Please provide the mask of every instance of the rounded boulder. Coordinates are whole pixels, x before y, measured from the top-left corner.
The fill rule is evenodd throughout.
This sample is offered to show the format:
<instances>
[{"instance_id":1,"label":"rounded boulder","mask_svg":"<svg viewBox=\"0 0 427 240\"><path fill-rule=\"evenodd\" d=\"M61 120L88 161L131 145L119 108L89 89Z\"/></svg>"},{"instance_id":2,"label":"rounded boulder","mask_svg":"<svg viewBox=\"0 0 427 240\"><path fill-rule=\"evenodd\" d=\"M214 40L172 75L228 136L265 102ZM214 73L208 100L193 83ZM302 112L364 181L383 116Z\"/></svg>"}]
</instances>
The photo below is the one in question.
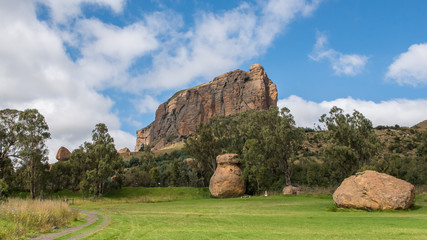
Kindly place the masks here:
<instances>
[{"instance_id":1,"label":"rounded boulder","mask_svg":"<svg viewBox=\"0 0 427 240\"><path fill-rule=\"evenodd\" d=\"M224 154L218 156L216 160L217 164L217 167L213 175L210 180L209 188L211 195L217 198L230 198L242 196L246 190L245 182L241 178L242 171L240 167L240 161L237 156L237 154Z\"/></svg>"},{"instance_id":2,"label":"rounded boulder","mask_svg":"<svg viewBox=\"0 0 427 240\"><path fill-rule=\"evenodd\" d=\"M58 151L56 157L56 159L60 161L64 161L68 160L71 156L71 152L66 148L62 146L58 149Z\"/></svg>"},{"instance_id":3,"label":"rounded boulder","mask_svg":"<svg viewBox=\"0 0 427 240\"><path fill-rule=\"evenodd\" d=\"M336 205L342 208L352 208L369 210L388 209L406 209L412 205L415 197L415 189L413 185L405 181L383 173L379 173L375 171L368 170L356 174L345 179L333 194L333 198Z\"/></svg>"}]
</instances>

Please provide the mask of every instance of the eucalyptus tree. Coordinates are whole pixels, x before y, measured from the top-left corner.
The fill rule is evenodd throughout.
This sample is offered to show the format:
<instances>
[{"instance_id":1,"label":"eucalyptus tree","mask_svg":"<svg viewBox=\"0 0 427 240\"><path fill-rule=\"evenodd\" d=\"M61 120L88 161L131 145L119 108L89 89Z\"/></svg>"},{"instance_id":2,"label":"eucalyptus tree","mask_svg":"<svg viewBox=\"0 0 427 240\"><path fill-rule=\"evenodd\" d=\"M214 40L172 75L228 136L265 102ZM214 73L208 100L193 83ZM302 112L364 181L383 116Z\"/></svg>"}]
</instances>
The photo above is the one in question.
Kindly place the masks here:
<instances>
[{"instance_id":1,"label":"eucalyptus tree","mask_svg":"<svg viewBox=\"0 0 427 240\"><path fill-rule=\"evenodd\" d=\"M256 182L257 191L270 189L271 185L279 182L283 175L286 186L292 184L291 180L295 158L298 151L302 143L303 137L303 130L295 127L295 122L288 108L282 108L279 113L279 108L272 106L269 110L252 112L249 116L245 131L247 134L248 139L245 143L243 154L244 169L243 174L251 183L251 179Z\"/></svg>"},{"instance_id":2,"label":"eucalyptus tree","mask_svg":"<svg viewBox=\"0 0 427 240\"><path fill-rule=\"evenodd\" d=\"M327 135L328 143L325 149L326 156L329 161L330 166L336 171L332 172L338 182L339 181L361 169L364 166L371 164L371 162L379 153L380 147L380 143L378 138L375 134L372 126L372 122L361 113L355 110L354 110L352 114L345 114L341 108L333 106L328 114L323 114L320 119L319 122L324 124L328 130Z\"/></svg>"},{"instance_id":3,"label":"eucalyptus tree","mask_svg":"<svg viewBox=\"0 0 427 240\"><path fill-rule=\"evenodd\" d=\"M185 149L188 153L194 157L199 164L202 171L204 171L206 176L209 177L213 174L216 168L216 157L221 153L221 149L218 142L218 137L215 136L209 123L201 123L197 128L195 133L193 137L188 138L185 144Z\"/></svg>"},{"instance_id":4,"label":"eucalyptus tree","mask_svg":"<svg viewBox=\"0 0 427 240\"><path fill-rule=\"evenodd\" d=\"M123 162L118 154L114 144L114 140L108 132L107 126L102 123L98 123L92 133L92 143L85 143L85 147L87 156L86 160L88 167L86 171L86 181L93 194L98 196L104 194L106 181L113 176L118 176L123 168Z\"/></svg>"},{"instance_id":5,"label":"eucalyptus tree","mask_svg":"<svg viewBox=\"0 0 427 240\"><path fill-rule=\"evenodd\" d=\"M18 137L21 133L21 129L18 122L20 111L12 109L5 109L0 111L0 179L3 179L4 183L9 185L12 181L13 168L13 164L12 160L19 157L20 146L18 143Z\"/></svg>"},{"instance_id":6,"label":"eucalyptus tree","mask_svg":"<svg viewBox=\"0 0 427 240\"><path fill-rule=\"evenodd\" d=\"M39 182L43 173L43 168L46 163L47 165L48 157L47 159L48 150L46 146L46 140L50 138L49 128L43 115L39 113L37 109L27 109L19 114L18 124L17 129L20 129L17 138L17 146L19 149L19 159L21 159L21 164L25 169L28 177L30 190L30 195L33 200L35 198L36 186Z\"/></svg>"}]
</instances>

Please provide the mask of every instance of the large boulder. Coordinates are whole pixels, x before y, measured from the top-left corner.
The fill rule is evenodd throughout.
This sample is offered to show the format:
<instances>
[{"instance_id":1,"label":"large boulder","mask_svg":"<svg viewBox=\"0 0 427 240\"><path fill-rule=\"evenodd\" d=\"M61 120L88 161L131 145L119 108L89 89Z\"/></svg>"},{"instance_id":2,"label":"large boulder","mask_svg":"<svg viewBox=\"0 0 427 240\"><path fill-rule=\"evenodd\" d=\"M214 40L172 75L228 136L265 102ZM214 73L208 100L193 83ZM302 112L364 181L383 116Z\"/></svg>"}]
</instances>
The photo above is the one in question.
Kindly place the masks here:
<instances>
[{"instance_id":1,"label":"large boulder","mask_svg":"<svg viewBox=\"0 0 427 240\"><path fill-rule=\"evenodd\" d=\"M71 152L66 148L62 146L61 146L58 151L56 157L56 159L60 161L64 161L68 160L71 156Z\"/></svg>"},{"instance_id":2,"label":"large boulder","mask_svg":"<svg viewBox=\"0 0 427 240\"><path fill-rule=\"evenodd\" d=\"M337 206L343 208L352 208L369 210L386 209L405 209L411 206L413 203L415 195L415 189L413 185L405 181L383 173L379 173L375 171L367 170L346 178L333 194L334 201Z\"/></svg>"},{"instance_id":3,"label":"large boulder","mask_svg":"<svg viewBox=\"0 0 427 240\"><path fill-rule=\"evenodd\" d=\"M211 195L217 198L230 198L242 196L246 190L245 182L241 178L242 171L240 167L240 161L237 156L237 154L224 154L218 156L216 160L217 164L216 170L210 180L209 188Z\"/></svg>"}]
</instances>

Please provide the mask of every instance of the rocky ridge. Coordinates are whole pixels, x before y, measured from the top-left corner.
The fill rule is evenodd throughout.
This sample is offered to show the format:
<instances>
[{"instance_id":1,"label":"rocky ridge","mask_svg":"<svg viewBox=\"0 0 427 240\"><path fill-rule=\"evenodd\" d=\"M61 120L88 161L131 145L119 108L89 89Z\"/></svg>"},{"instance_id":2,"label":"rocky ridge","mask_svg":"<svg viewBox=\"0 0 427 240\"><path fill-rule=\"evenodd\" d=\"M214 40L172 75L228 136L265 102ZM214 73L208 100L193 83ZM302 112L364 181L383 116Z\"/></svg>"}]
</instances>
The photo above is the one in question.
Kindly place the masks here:
<instances>
[{"instance_id":1,"label":"rocky ridge","mask_svg":"<svg viewBox=\"0 0 427 240\"><path fill-rule=\"evenodd\" d=\"M210 118L216 116L226 116L250 110L265 110L273 105L277 105L277 91L276 86L267 76L263 67L259 64L253 64L248 71L237 70L222 74L209 82L195 87L177 92L167 101L159 106L156 112L154 121L146 127L137 131L137 139L135 151L139 151L142 146L159 144L164 145L167 138L185 136L194 133L197 127L201 122L205 122Z\"/></svg>"}]
</instances>

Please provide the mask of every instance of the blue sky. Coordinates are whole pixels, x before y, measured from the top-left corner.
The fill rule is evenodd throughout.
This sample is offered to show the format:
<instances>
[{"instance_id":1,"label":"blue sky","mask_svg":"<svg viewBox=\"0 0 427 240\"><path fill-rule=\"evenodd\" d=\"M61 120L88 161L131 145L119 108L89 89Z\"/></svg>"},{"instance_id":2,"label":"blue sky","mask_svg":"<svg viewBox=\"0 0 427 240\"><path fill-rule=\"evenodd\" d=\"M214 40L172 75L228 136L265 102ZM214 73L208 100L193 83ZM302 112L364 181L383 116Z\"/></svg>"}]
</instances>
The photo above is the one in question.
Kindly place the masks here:
<instances>
[{"instance_id":1,"label":"blue sky","mask_svg":"<svg viewBox=\"0 0 427 240\"><path fill-rule=\"evenodd\" d=\"M336 104L347 112L357 109L373 121L374 125L395 125L411 126L427 118L427 1L420 0L402 1L336 0L273 0L259 1L145 0L81 0L67 1L43 0L25 1L0 1L0 108L37 108L45 115L53 137L48 143L52 162L57 149L62 145L72 149L89 140L91 132L97 122L105 122L119 147L134 147L136 131L153 121L156 108L178 90L204 83L223 73L237 69L248 70L251 64L256 63L263 65L269 77L277 86L280 106L290 108L298 126L312 127L320 116Z\"/></svg>"}]
</instances>

